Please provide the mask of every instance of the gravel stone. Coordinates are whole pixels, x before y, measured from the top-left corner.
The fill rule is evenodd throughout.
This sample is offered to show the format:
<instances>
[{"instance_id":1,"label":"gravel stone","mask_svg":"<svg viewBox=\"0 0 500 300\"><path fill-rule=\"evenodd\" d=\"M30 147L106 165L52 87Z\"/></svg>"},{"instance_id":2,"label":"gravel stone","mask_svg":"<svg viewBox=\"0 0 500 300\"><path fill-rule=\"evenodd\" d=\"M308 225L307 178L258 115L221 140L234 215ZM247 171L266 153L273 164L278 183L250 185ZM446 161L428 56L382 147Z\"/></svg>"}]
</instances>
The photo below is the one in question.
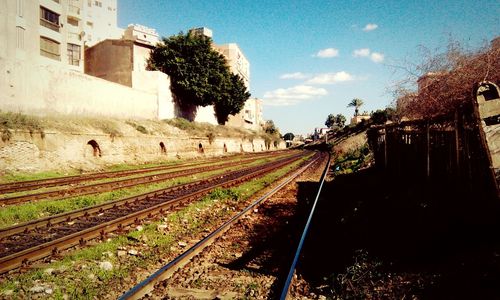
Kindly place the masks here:
<instances>
[{"instance_id":1,"label":"gravel stone","mask_svg":"<svg viewBox=\"0 0 500 300\"><path fill-rule=\"evenodd\" d=\"M100 268L106 271L109 271L113 269L113 266L111 262L107 261L102 261L104 262L101 262L99 266L100 266Z\"/></svg>"}]
</instances>

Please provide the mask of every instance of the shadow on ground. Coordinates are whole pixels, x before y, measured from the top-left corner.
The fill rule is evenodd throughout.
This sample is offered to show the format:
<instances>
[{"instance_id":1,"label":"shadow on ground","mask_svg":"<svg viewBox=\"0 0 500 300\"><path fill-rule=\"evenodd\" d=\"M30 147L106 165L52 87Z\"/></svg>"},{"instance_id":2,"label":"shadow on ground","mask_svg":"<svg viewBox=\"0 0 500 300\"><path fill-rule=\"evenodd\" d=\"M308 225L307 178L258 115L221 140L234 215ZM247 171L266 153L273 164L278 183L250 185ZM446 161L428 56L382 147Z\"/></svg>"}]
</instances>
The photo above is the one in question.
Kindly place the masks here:
<instances>
[{"instance_id":1,"label":"shadow on ground","mask_svg":"<svg viewBox=\"0 0 500 300\"><path fill-rule=\"evenodd\" d=\"M303 253L298 271L300 275L323 293L347 299L411 299L415 296L419 299L500 299L500 209L497 201L486 196L464 192L459 184L426 189L401 180L387 180L372 168L353 174L340 176L325 185Z\"/></svg>"}]
</instances>

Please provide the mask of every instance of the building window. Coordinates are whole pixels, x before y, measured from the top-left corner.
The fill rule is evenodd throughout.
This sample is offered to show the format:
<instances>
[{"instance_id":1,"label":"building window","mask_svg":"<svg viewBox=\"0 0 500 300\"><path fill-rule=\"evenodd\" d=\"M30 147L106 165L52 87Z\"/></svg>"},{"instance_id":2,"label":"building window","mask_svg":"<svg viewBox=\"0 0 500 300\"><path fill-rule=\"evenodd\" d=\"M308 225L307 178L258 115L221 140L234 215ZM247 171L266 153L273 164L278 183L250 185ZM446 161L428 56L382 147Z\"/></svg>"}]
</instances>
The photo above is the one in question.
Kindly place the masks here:
<instances>
[{"instance_id":1,"label":"building window","mask_svg":"<svg viewBox=\"0 0 500 300\"><path fill-rule=\"evenodd\" d=\"M24 7L24 0L17 0L17 4L16 9L17 16L22 17L23 17Z\"/></svg>"},{"instance_id":2,"label":"building window","mask_svg":"<svg viewBox=\"0 0 500 300\"><path fill-rule=\"evenodd\" d=\"M68 49L67 47L68 64L72 65L79 66L80 56L80 51L81 47L78 45L68 43L67 45Z\"/></svg>"},{"instance_id":3,"label":"building window","mask_svg":"<svg viewBox=\"0 0 500 300\"><path fill-rule=\"evenodd\" d=\"M92 28L93 27L93 23L88 21L86 23L88 27Z\"/></svg>"},{"instance_id":4,"label":"building window","mask_svg":"<svg viewBox=\"0 0 500 300\"><path fill-rule=\"evenodd\" d=\"M48 28L53 30L59 32L59 14L58 14L47 9L41 6L40 7L40 25L41 25Z\"/></svg>"},{"instance_id":5,"label":"building window","mask_svg":"<svg viewBox=\"0 0 500 300\"><path fill-rule=\"evenodd\" d=\"M24 49L24 35L25 29L21 27L17 26L16 29L16 48L19 49Z\"/></svg>"},{"instance_id":6,"label":"building window","mask_svg":"<svg viewBox=\"0 0 500 300\"><path fill-rule=\"evenodd\" d=\"M75 19L68 17L67 19L67 23L73 26L78 27L79 23L79 21Z\"/></svg>"},{"instance_id":7,"label":"building window","mask_svg":"<svg viewBox=\"0 0 500 300\"><path fill-rule=\"evenodd\" d=\"M40 36L40 54L43 56L56 60L60 60L60 45L59 43L48 38Z\"/></svg>"},{"instance_id":8,"label":"building window","mask_svg":"<svg viewBox=\"0 0 500 300\"><path fill-rule=\"evenodd\" d=\"M95 6L102 7L102 2L100 1L95 1L94 4Z\"/></svg>"},{"instance_id":9,"label":"building window","mask_svg":"<svg viewBox=\"0 0 500 300\"><path fill-rule=\"evenodd\" d=\"M87 3L88 7L91 7L92 5L92 0L88 0Z\"/></svg>"}]
</instances>

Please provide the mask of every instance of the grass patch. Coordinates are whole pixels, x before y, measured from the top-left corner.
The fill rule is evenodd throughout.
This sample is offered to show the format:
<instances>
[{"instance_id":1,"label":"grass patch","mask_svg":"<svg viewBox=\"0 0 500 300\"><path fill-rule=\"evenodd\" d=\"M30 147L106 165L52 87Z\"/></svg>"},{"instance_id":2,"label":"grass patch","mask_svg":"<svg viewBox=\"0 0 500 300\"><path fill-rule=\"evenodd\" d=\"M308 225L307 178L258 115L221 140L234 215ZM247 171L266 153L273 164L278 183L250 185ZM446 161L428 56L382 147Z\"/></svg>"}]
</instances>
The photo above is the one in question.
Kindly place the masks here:
<instances>
[{"instance_id":1,"label":"grass patch","mask_svg":"<svg viewBox=\"0 0 500 300\"><path fill-rule=\"evenodd\" d=\"M333 153L333 160L335 163L332 168L335 175L349 174L358 171L362 167L367 166L372 159L373 161L373 156L370 151L367 143L366 143L360 147L351 150L344 153L343 152Z\"/></svg>"},{"instance_id":2,"label":"grass patch","mask_svg":"<svg viewBox=\"0 0 500 300\"><path fill-rule=\"evenodd\" d=\"M126 121L126 125L127 124L134 128L138 131L144 134L149 134L149 131L143 126L132 121Z\"/></svg>"},{"instance_id":3,"label":"grass patch","mask_svg":"<svg viewBox=\"0 0 500 300\"><path fill-rule=\"evenodd\" d=\"M191 135L204 136L213 141L216 136L225 136L240 137L244 137L248 135L254 135L255 132L248 130L237 128L229 128L225 126L219 125L214 125L207 123L191 122L183 118L175 118L171 119L167 119L162 121L172 126L187 132L187 133Z\"/></svg>"},{"instance_id":4,"label":"grass patch","mask_svg":"<svg viewBox=\"0 0 500 300\"><path fill-rule=\"evenodd\" d=\"M79 196L57 200L51 200L34 202L17 205L8 206L0 208L0 229L29 221L91 206L115 200L142 194L156 190L168 188L177 185L188 183L207 178L212 176L226 173L237 169L240 167L232 167L183 177L175 178L162 182L132 187L98 194ZM251 166L262 164L272 160L269 158L265 158L246 165Z\"/></svg>"},{"instance_id":5,"label":"grass patch","mask_svg":"<svg viewBox=\"0 0 500 300\"><path fill-rule=\"evenodd\" d=\"M256 192L265 187L297 166L300 161L289 165L263 177L230 189L217 189L202 199L168 215L164 221L153 222L144 226L143 231L132 231L126 235L113 238L105 242L74 251L59 261L48 265L43 269L37 269L18 276L12 276L0 284L0 293L10 290L16 295L23 294L25 299L31 297L29 290L35 283L42 283L50 286L54 291L53 298L60 299L67 297L71 299L90 299L103 297L108 294L109 286L125 277L129 277L137 266L145 267L157 263L160 258L168 256L172 248L180 238L187 237L200 233L207 228L213 227L223 219L234 213L232 209L223 209L235 207L238 202L246 200ZM149 247L149 251L139 256L127 256L125 260L121 260L115 255L120 247L134 247L139 243L146 243ZM108 261L112 263L113 269L109 271L102 270L98 264L103 261ZM168 232L157 231L157 226L165 222L168 226ZM46 272L49 267L57 271L52 273ZM212 209L215 204L220 209Z\"/></svg>"},{"instance_id":6,"label":"grass patch","mask_svg":"<svg viewBox=\"0 0 500 300\"><path fill-rule=\"evenodd\" d=\"M44 129L40 118L19 113L8 112L4 112L0 111L0 128L2 133L1 136L2 141L7 142L12 136L11 130L21 129L28 130L31 136L38 132L43 139L45 136Z\"/></svg>"}]
</instances>

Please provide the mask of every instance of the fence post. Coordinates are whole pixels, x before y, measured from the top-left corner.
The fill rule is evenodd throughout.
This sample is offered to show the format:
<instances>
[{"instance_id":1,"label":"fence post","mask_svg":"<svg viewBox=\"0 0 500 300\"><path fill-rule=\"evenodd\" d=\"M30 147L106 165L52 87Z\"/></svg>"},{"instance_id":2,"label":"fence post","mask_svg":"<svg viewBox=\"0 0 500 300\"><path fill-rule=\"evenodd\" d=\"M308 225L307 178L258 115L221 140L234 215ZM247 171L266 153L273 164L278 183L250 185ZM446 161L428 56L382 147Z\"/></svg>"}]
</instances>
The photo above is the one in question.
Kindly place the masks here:
<instances>
[{"instance_id":1,"label":"fence post","mask_svg":"<svg viewBox=\"0 0 500 300\"><path fill-rule=\"evenodd\" d=\"M455 136L455 153L456 165L456 169L457 175L460 175L460 153L459 130L459 113L457 109L455 112L454 128Z\"/></svg>"},{"instance_id":2,"label":"fence post","mask_svg":"<svg viewBox=\"0 0 500 300\"><path fill-rule=\"evenodd\" d=\"M387 173L388 162L387 161L387 148L388 138L387 125L384 125L384 168Z\"/></svg>"},{"instance_id":3,"label":"fence post","mask_svg":"<svg viewBox=\"0 0 500 300\"><path fill-rule=\"evenodd\" d=\"M426 121L425 125L426 135L426 177L428 181L430 178L430 134L429 121Z\"/></svg>"}]
</instances>

